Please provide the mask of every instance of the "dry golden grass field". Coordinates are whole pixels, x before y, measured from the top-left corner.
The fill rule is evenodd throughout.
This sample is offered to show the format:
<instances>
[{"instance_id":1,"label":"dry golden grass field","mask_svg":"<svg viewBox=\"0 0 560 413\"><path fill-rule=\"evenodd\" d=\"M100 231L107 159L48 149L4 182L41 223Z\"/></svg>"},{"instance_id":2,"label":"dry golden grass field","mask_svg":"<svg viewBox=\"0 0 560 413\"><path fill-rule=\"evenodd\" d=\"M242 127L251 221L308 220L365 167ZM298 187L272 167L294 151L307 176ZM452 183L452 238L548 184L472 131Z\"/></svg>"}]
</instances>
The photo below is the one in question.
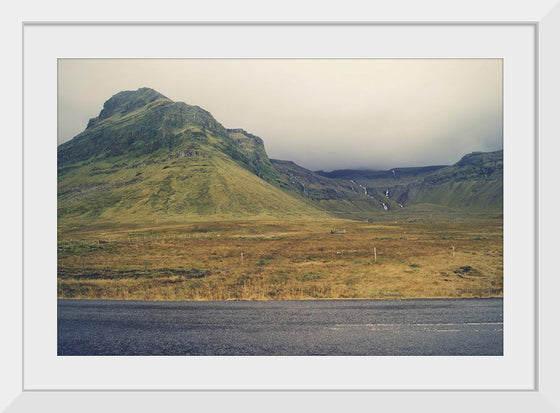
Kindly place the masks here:
<instances>
[{"instance_id":1,"label":"dry golden grass field","mask_svg":"<svg viewBox=\"0 0 560 413\"><path fill-rule=\"evenodd\" d=\"M203 222L185 224L163 224L140 228L122 226L75 230L59 228L58 241L58 298L167 300L272 300L295 299L373 299L501 297L503 293L503 230L501 221L462 223L372 223L344 220L308 221L289 220L285 221ZM345 230L346 234L330 234L331 230Z\"/></svg>"}]
</instances>

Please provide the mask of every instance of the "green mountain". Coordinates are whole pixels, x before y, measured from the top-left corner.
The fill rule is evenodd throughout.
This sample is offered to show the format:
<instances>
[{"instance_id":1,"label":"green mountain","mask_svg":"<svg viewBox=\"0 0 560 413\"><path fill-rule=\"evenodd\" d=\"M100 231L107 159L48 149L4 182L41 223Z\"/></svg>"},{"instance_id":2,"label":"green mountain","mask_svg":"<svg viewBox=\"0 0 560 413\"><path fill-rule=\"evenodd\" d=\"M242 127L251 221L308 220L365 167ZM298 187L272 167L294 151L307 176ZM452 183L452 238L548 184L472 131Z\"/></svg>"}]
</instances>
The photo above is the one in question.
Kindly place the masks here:
<instances>
[{"instance_id":1,"label":"green mountain","mask_svg":"<svg viewBox=\"0 0 560 413\"><path fill-rule=\"evenodd\" d=\"M60 220L74 221L101 220L131 222L168 218L173 219L194 218L202 216L236 217L265 215L276 216L318 215L318 211L307 203L283 191L278 187L276 173L267 157L261 140L240 130L227 130L206 111L198 107L172 101L152 89L144 88L135 91L120 92L106 101L98 117L90 120L86 129L74 138L58 147L58 216Z\"/></svg>"},{"instance_id":2,"label":"green mountain","mask_svg":"<svg viewBox=\"0 0 560 413\"><path fill-rule=\"evenodd\" d=\"M391 169L386 171L342 170L328 172L308 170L289 161L271 160L266 153L262 139L241 129L225 129L210 113L199 107L173 101L152 89L142 88L118 93L105 102L99 116L90 120L85 130L71 140L58 146L58 219L62 223L113 222L142 223L156 220L243 219L250 217L318 217L331 216L360 219L375 217L390 217L394 213L442 210L471 210L500 209L503 203L502 186L503 151L468 154L454 165Z\"/></svg>"},{"instance_id":3,"label":"green mountain","mask_svg":"<svg viewBox=\"0 0 560 413\"><path fill-rule=\"evenodd\" d=\"M492 152L474 152L465 156L457 163L439 170L407 185L398 185L388 188L390 195L399 202L403 204L416 203L428 203L462 208L483 209L503 209L503 150Z\"/></svg>"},{"instance_id":4,"label":"green mountain","mask_svg":"<svg viewBox=\"0 0 560 413\"><path fill-rule=\"evenodd\" d=\"M390 201L396 203L399 208L419 204L430 204L463 209L501 209L503 205L503 150L492 152L475 152L466 155L454 165L404 168L396 168L384 171L354 170L338 170L330 172L317 171L317 173L340 183L344 182L357 183L368 190L370 194L382 195L385 199L388 209L394 208Z\"/></svg>"}]
</instances>

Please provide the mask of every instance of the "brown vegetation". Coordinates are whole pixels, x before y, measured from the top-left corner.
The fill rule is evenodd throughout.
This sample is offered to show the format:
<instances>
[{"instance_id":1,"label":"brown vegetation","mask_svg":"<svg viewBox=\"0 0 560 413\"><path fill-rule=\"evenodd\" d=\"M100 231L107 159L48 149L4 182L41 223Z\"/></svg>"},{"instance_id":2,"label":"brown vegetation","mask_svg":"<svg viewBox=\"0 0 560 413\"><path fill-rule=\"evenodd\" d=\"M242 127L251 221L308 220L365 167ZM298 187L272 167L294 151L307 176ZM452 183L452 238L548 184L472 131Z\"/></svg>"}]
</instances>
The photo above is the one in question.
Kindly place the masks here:
<instances>
[{"instance_id":1,"label":"brown vegetation","mask_svg":"<svg viewBox=\"0 0 560 413\"><path fill-rule=\"evenodd\" d=\"M91 228L87 230L59 230L58 255L58 298L75 298L165 300L254 300L371 298L375 299L487 297L498 297L503 295L503 234L501 221L479 223L369 223L343 220L303 221L202 222L185 224L169 224L143 228L123 227ZM346 234L330 234L331 229L345 229Z\"/></svg>"}]
</instances>

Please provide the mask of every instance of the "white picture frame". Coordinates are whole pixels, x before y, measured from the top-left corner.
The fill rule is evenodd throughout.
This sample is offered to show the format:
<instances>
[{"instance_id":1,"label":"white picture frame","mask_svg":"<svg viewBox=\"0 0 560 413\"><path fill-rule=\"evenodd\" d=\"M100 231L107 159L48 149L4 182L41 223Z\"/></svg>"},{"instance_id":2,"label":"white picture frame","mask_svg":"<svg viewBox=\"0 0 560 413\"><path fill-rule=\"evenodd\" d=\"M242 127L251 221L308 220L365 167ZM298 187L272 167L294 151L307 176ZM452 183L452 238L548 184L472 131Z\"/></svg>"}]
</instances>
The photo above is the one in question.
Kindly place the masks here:
<instances>
[{"instance_id":1,"label":"white picture frame","mask_svg":"<svg viewBox=\"0 0 560 413\"><path fill-rule=\"evenodd\" d=\"M560 397L555 394L558 387L555 376L558 360L554 345L556 338L554 328L558 305L553 294L557 291L558 283L554 276L553 240L554 224L541 225L554 221L554 214L546 208L554 203L554 195L538 190L534 196L539 196L533 230L539 235L533 249L539 260L534 275L537 289L536 352L536 379L533 389L489 391L415 391L401 392L396 389L389 391L347 389L343 392L328 392L316 389L312 392L297 391L288 393L271 388L266 391L220 392L220 399L213 392L184 390L148 392L132 391L80 391L42 391L26 389L22 376L25 363L34 363L32 359L23 360L15 356L22 353L22 327L12 315L22 308L21 297L14 292L4 304L16 322L7 323L7 331L11 341L2 354L3 369L2 378L2 407L7 407L7 411L30 411L56 408L60 411L91 410L165 410L181 406L213 408L231 408L234 402L245 411L261 411L264 406L271 411L283 411L295 407L321 409L350 409L375 405L375 409L403 411L421 407L434 411L498 409L506 411L560 411ZM498 7L506 7L506 3L493 7L473 6L465 16L465 20L457 19L451 11L436 18L430 17L436 6L428 7L428 11L404 13L402 18L397 18L398 10L388 8L372 22L362 19L358 25L391 25L404 27L408 24L447 25L477 24L484 26L491 22L496 25L530 25L536 32L536 54L537 83L535 112L538 118L534 145L537 149L537 188L554 187L553 157L559 144L553 142L556 135L554 99L559 93L557 75L560 63L556 49L560 23L560 7L553 2L537 2L535 6L513 12L505 19L496 19ZM21 279L8 281L5 288L22 292ZM190 19L192 23L219 28L219 24L208 24L203 12L200 19ZM28 28L35 24L31 22L22 23L27 19L23 10L15 20ZM16 274L21 272L21 263L15 262L11 272ZM337 21L325 15L322 25ZM53 16L45 15L43 23L52 22ZM265 28L270 20L250 19L261 22ZM136 21L149 21L138 17ZM76 27L84 26L76 22Z\"/></svg>"}]
</instances>

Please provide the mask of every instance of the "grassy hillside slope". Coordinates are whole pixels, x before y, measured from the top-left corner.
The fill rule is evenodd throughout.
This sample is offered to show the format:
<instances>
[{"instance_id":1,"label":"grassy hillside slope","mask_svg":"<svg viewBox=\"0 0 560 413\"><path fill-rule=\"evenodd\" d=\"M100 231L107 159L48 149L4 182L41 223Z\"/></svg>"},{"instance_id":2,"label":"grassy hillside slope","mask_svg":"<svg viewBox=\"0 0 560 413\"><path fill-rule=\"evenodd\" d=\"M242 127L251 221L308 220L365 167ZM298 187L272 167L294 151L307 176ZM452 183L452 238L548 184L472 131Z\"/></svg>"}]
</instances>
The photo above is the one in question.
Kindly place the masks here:
<instances>
[{"instance_id":1,"label":"grassy hillside slope","mask_svg":"<svg viewBox=\"0 0 560 413\"><path fill-rule=\"evenodd\" d=\"M135 92L122 92L107 101L99 116L91 120L85 131L72 140L58 147L58 216L61 221L87 222L98 220L125 222L161 219L191 219L198 216L218 216L225 218L259 215L275 216L280 215L315 216L319 214L313 207L279 189L275 184L277 179L263 148L257 147L250 148L240 139L232 139L227 131L207 112L197 107L171 101L151 89L140 89Z\"/></svg>"},{"instance_id":2,"label":"grassy hillside slope","mask_svg":"<svg viewBox=\"0 0 560 413\"><path fill-rule=\"evenodd\" d=\"M493 152L476 152L466 155L454 165L440 169L422 179L404 186L400 185L389 188L389 192L399 202L407 204L414 203L430 203L454 207L476 209L491 209L495 210L503 208L503 150Z\"/></svg>"}]
</instances>

